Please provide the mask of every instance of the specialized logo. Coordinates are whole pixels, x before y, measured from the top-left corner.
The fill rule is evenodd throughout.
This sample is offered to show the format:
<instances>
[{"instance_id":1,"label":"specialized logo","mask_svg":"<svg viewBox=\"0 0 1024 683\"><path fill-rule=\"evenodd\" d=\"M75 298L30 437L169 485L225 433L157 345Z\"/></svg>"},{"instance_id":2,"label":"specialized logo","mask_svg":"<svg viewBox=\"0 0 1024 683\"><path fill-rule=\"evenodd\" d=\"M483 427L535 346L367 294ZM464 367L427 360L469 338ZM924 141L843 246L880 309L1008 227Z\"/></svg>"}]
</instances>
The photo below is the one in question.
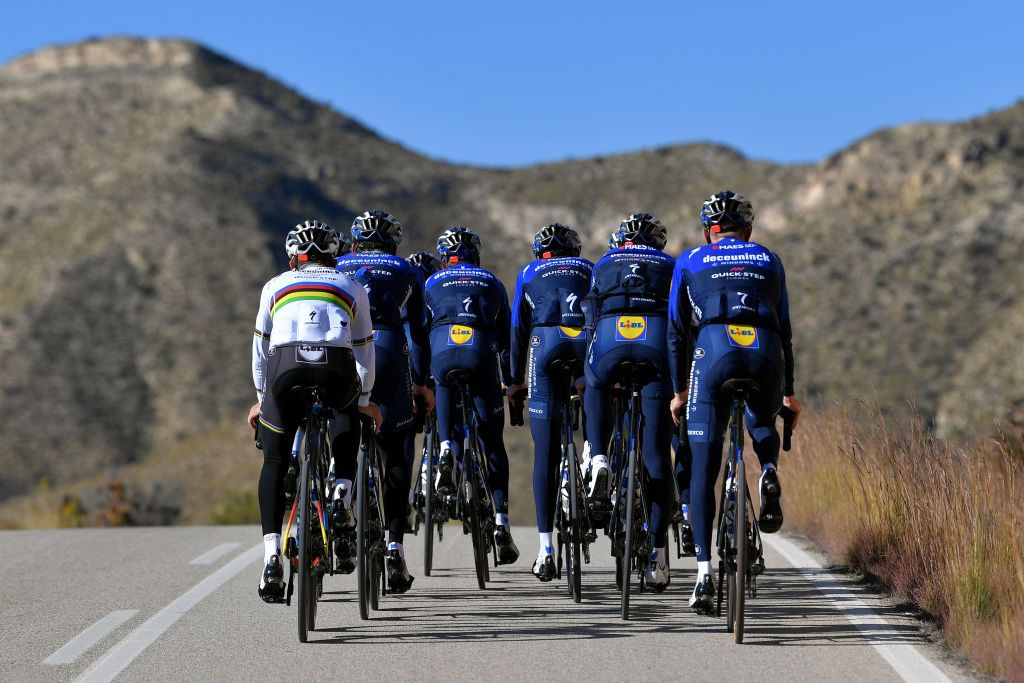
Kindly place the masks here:
<instances>
[{"instance_id":1,"label":"specialized logo","mask_svg":"<svg viewBox=\"0 0 1024 683\"><path fill-rule=\"evenodd\" d=\"M570 312L573 312L576 302L578 298L575 293L570 293L566 298L566 302L568 303Z\"/></svg>"},{"instance_id":2,"label":"specialized logo","mask_svg":"<svg viewBox=\"0 0 1024 683\"><path fill-rule=\"evenodd\" d=\"M472 298L468 296L463 300L464 308L465 312L469 314L469 310L472 303Z\"/></svg>"},{"instance_id":3,"label":"specialized logo","mask_svg":"<svg viewBox=\"0 0 1024 683\"><path fill-rule=\"evenodd\" d=\"M646 332L647 326L646 317L638 316L618 316L616 323L616 341L641 341L646 339Z\"/></svg>"},{"instance_id":4,"label":"specialized logo","mask_svg":"<svg viewBox=\"0 0 1024 683\"><path fill-rule=\"evenodd\" d=\"M296 362L311 364L326 364L326 351L325 347L319 346L310 346L302 345L296 347Z\"/></svg>"},{"instance_id":5,"label":"specialized logo","mask_svg":"<svg viewBox=\"0 0 1024 683\"><path fill-rule=\"evenodd\" d=\"M474 336L474 328L461 325L450 325L448 345L464 346L472 343Z\"/></svg>"},{"instance_id":6,"label":"specialized logo","mask_svg":"<svg viewBox=\"0 0 1024 683\"><path fill-rule=\"evenodd\" d=\"M631 271L631 273L635 275L638 271L641 265L637 263L633 263L628 266Z\"/></svg>"},{"instance_id":7,"label":"specialized logo","mask_svg":"<svg viewBox=\"0 0 1024 683\"><path fill-rule=\"evenodd\" d=\"M559 326L560 337L564 339L575 339L580 338L583 333L583 328L577 327Z\"/></svg>"},{"instance_id":8,"label":"specialized logo","mask_svg":"<svg viewBox=\"0 0 1024 683\"><path fill-rule=\"evenodd\" d=\"M732 346L744 348L759 348L756 329L750 326L728 325L727 328L728 337Z\"/></svg>"}]
</instances>

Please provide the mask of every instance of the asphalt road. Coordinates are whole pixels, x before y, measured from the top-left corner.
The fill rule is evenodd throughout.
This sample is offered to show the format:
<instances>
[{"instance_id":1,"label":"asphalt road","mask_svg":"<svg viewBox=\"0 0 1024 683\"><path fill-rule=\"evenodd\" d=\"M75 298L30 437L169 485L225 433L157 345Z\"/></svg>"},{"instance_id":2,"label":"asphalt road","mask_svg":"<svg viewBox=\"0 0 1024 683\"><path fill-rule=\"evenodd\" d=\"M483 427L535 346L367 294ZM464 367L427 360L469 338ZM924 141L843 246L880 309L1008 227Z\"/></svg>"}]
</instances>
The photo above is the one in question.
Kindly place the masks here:
<instances>
[{"instance_id":1,"label":"asphalt road","mask_svg":"<svg viewBox=\"0 0 1024 683\"><path fill-rule=\"evenodd\" d=\"M867 590L853 577L821 570L815 557L785 537L770 540L758 599L749 602L745 644L736 646L724 629L724 619L694 616L686 606L696 566L692 559L673 562L673 583L665 593L634 596L634 621L620 621L609 547L602 537L584 574L584 603L573 604L560 583L540 584L528 572L535 549L535 532L526 528L514 529L523 556L516 565L491 570L492 582L485 592L476 588L468 539L450 525L443 543L436 547L434 575L424 578L419 538L410 537L406 546L416 581L410 594L384 597L370 621L359 620L354 576L327 577L312 642L300 646L296 633L296 609L261 603L256 594L262 556L259 530L252 527L212 527L0 532L0 575L3 579L0 627L0 680L268 680L272 678L424 680L511 679L619 680L638 679L764 681L929 681L967 678L924 636L919 624L888 600Z\"/></svg>"}]
</instances>

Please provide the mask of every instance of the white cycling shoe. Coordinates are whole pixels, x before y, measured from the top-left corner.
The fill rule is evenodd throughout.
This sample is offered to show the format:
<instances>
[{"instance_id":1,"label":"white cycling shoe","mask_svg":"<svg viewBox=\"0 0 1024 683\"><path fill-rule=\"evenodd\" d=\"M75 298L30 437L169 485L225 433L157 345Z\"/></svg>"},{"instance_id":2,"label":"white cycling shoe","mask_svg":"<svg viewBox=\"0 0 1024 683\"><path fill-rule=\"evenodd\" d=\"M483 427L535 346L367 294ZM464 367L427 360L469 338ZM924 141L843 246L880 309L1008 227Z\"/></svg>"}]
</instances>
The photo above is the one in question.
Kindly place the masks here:
<instances>
[{"instance_id":1,"label":"white cycling shoe","mask_svg":"<svg viewBox=\"0 0 1024 683\"><path fill-rule=\"evenodd\" d=\"M670 572L666 560L667 548L658 548L653 551L649 560L646 566L644 575L646 588L654 592L660 593L666 589L670 581Z\"/></svg>"},{"instance_id":2,"label":"white cycling shoe","mask_svg":"<svg viewBox=\"0 0 1024 683\"><path fill-rule=\"evenodd\" d=\"M589 467L588 490L588 498L608 499L608 479L609 471L607 457L603 455L597 455L590 460Z\"/></svg>"}]
</instances>

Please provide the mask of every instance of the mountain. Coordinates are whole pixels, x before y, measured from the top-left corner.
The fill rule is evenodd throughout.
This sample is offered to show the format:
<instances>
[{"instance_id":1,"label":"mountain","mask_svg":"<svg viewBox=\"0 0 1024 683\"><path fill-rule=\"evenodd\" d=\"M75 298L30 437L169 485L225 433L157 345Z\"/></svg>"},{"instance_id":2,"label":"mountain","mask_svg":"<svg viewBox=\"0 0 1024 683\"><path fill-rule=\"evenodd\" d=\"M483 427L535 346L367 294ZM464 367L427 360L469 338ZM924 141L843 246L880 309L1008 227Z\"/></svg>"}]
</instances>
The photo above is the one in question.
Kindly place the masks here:
<instances>
[{"instance_id":1,"label":"mountain","mask_svg":"<svg viewBox=\"0 0 1024 683\"><path fill-rule=\"evenodd\" d=\"M658 214L671 227L676 252L701 240L696 215L704 196L726 186L750 195L758 210L756 237L778 251L787 265L797 333L798 387L822 400L860 396L898 407L906 396L941 432L985 434L996 416L1024 421L1024 365L1019 352L1024 325L1024 201L1024 104L968 122L906 126L876 133L816 165L782 165L750 160L723 146L696 144L516 169L482 169L433 161L387 140L361 124L209 49L181 40L113 38L46 48L10 62L0 70L0 409L5 418L0 498L30 491L42 481L60 485L181 449L206 434L224 434L221 452L252 451L231 427L254 397L249 376L249 342L261 284L283 267L283 235L292 224L316 216L343 229L364 208L385 207L403 220L409 251L430 246L444 225L474 225L484 238L484 259L509 282L529 255L529 237L545 221L571 222L585 235L588 255L597 256L621 216L639 209Z\"/></svg>"}]
</instances>

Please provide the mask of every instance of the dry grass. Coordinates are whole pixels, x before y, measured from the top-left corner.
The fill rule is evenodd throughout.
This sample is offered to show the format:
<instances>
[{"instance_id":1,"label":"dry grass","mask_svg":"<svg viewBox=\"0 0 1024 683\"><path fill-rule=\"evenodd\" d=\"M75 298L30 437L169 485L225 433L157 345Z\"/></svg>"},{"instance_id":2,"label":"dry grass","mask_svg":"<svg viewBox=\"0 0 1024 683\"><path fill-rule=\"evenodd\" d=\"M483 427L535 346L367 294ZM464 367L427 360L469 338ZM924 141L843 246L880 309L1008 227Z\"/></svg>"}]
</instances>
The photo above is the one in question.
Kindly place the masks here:
<instances>
[{"instance_id":1,"label":"dry grass","mask_svg":"<svg viewBox=\"0 0 1024 683\"><path fill-rule=\"evenodd\" d=\"M1024 680L1024 505L1019 498L1024 482L1024 456L1020 434L1004 433L969 448L960 448L928 434L917 419L893 423L876 410L860 405L805 418L791 453L784 454L780 471L784 478L787 530L805 533L825 546L838 560L871 573L935 618L952 646L961 650L987 673Z\"/></svg>"}]
</instances>

